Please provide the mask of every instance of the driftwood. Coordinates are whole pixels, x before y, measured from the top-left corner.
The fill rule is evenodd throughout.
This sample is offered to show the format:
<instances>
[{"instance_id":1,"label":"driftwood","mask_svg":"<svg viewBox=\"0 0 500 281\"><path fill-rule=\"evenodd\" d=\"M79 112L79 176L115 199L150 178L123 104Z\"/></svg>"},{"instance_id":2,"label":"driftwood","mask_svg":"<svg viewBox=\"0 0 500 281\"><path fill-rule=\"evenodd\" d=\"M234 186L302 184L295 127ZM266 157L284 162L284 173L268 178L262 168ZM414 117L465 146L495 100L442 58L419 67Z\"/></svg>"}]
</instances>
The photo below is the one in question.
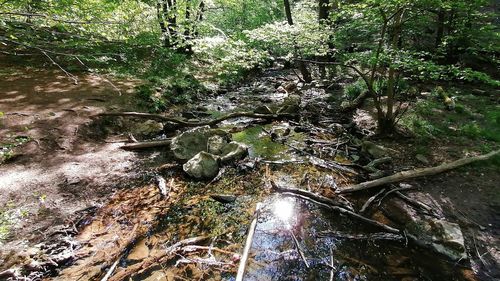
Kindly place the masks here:
<instances>
[{"instance_id":1,"label":"driftwood","mask_svg":"<svg viewBox=\"0 0 500 281\"><path fill-rule=\"evenodd\" d=\"M240 260L240 263L238 268L237 275L235 281L242 281L244 277L245 270L247 261L249 256L252 243L257 223L258 217L260 211L261 205L261 203L257 203L254 215L254 217L251 223L248 233L244 250Z\"/></svg>"},{"instance_id":2,"label":"driftwood","mask_svg":"<svg viewBox=\"0 0 500 281\"><path fill-rule=\"evenodd\" d=\"M130 150L136 150L152 148L159 147L169 146L171 143L171 139L167 139L165 140L154 141L144 142L136 142L128 144L126 144L120 147L121 149Z\"/></svg>"},{"instance_id":3,"label":"driftwood","mask_svg":"<svg viewBox=\"0 0 500 281\"><path fill-rule=\"evenodd\" d=\"M254 118L259 119L274 120L288 118L292 118L296 117L296 115L284 113L270 114L262 114L251 112L236 112L228 114L212 120L206 121L195 122L183 120L182 118L161 115L159 114L154 114L134 112L113 112L109 113L101 113L97 116L127 116L131 117L144 118L161 121L174 123L184 127L214 126L224 121L231 119L243 117Z\"/></svg>"},{"instance_id":4,"label":"driftwood","mask_svg":"<svg viewBox=\"0 0 500 281\"><path fill-rule=\"evenodd\" d=\"M372 188L387 184L400 182L406 180L426 176L431 176L454 169L462 166L470 164L475 162L488 160L492 158L497 155L500 155L500 150L496 150L487 154L478 156L472 157L463 158L453 162L449 163L442 164L438 166L434 167L417 169L408 171L403 171L390 176L385 177L374 180L361 183L356 185L350 186L337 192L341 193L348 193Z\"/></svg>"},{"instance_id":5,"label":"driftwood","mask_svg":"<svg viewBox=\"0 0 500 281\"><path fill-rule=\"evenodd\" d=\"M196 244L207 240L208 238L204 236L199 236L201 237L196 237L187 239L180 241L169 247L159 255L149 257L141 262L136 264L131 265L120 271L116 274L110 277L109 281L118 281L125 280L136 273L140 271L145 270L160 263L165 262L176 256L174 254L185 246Z\"/></svg>"}]
</instances>

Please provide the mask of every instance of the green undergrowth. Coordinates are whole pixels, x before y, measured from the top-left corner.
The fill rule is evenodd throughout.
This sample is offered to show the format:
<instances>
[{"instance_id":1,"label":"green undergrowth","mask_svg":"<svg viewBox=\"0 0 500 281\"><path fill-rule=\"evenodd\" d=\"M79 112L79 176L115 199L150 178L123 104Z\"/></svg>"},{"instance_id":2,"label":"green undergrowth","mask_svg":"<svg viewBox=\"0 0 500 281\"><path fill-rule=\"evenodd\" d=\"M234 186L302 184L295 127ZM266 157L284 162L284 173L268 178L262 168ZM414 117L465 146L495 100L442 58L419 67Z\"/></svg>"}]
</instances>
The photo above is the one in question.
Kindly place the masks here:
<instances>
[{"instance_id":1,"label":"green undergrowth","mask_svg":"<svg viewBox=\"0 0 500 281\"><path fill-rule=\"evenodd\" d=\"M470 91L464 90L460 90L452 91L448 90L448 95L456 97L456 107L452 110L447 110L440 97L433 95L424 99L418 100L411 110L402 118L400 124L414 134L416 138L416 142L424 145L430 141L434 141L447 140L457 145L466 146L472 146L482 151L490 151L500 143L500 106L492 101L492 97L488 96L474 96Z\"/></svg>"}]
</instances>

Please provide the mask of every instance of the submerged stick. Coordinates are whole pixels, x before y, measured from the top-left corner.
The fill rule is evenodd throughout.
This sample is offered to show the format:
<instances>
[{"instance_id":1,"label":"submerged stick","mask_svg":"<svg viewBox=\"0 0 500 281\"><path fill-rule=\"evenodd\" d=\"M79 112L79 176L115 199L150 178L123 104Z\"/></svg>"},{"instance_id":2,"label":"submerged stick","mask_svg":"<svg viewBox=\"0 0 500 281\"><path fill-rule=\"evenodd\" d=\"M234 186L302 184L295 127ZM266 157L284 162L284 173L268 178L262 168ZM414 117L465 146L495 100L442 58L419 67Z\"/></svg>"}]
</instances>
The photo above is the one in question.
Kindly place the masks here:
<instances>
[{"instance_id":1,"label":"submerged stick","mask_svg":"<svg viewBox=\"0 0 500 281\"><path fill-rule=\"evenodd\" d=\"M350 186L337 192L341 193L349 193L368 189L386 184L395 183L410 179L426 176L431 176L454 169L466 165L476 162L481 161L485 161L490 159L500 154L500 150L496 150L487 154L473 157L469 157L460 159L449 163L445 163L435 167L424 168L407 171L403 171L390 176L385 177L370 181L365 182L355 185Z\"/></svg>"},{"instance_id":2,"label":"submerged stick","mask_svg":"<svg viewBox=\"0 0 500 281\"><path fill-rule=\"evenodd\" d=\"M251 247L257 223L259 211L261 207L262 203L256 203L256 208L254 213L254 217L251 223L248 234L245 246L242 257L241 258L238 270L236 280L234 281L242 281L244 276L246 265Z\"/></svg>"},{"instance_id":3,"label":"submerged stick","mask_svg":"<svg viewBox=\"0 0 500 281\"><path fill-rule=\"evenodd\" d=\"M296 249L305 265L309 270L310 266L303 252L300 247L300 245L294 233L293 234L293 230L290 230L290 233L293 239Z\"/></svg>"}]
</instances>

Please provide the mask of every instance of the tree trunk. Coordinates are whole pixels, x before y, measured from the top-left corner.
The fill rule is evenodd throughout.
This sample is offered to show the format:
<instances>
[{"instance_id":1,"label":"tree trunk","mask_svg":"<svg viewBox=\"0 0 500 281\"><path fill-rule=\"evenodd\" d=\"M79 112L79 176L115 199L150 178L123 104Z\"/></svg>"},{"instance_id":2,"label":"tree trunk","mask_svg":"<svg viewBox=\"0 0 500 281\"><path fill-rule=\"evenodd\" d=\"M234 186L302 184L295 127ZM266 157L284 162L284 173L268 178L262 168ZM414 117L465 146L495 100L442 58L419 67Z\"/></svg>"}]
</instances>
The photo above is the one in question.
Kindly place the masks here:
<instances>
[{"instance_id":1,"label":"tree trunk","mask_svg":"<svg viewBox=\"0 0 500 281\"><path fill-rule=\"evenodd\" d=\"M320 24L323 24L328 25L329 23L329 18L330 8L329 4L330 0L321 0L319 1L318 14L318 20ZM324 65L320 65L318 66L320 77L321 79L325 79L326 75L326 66ZM329 54L318 57L319 62L320 61L328 61L328 55Z\"/></svg>"},{"instance_id":2,"label":"tree trunk","mask_svg":"<svg viewBox=\"0 0 500 281\"><path fill-rule=\"evenodd\" d=\"M284 4L285 12L287 19L289 25L293 25L293 19L292 17L290 4L289 0L284 0Z\"/></svg>"},{"instance_id":3,"label":"tree trunk","mask_svg":"<svg viewBox=\"0 0 500 281\"><path fill-rule=\"evenodd\" d=\"M446 14L445 10L441 9L440 9L437 14L437 28L435 44L435 48L438 49L440 46L442 42L444 34L445 24L445 18Z\"/></svg>"}]
</instances>

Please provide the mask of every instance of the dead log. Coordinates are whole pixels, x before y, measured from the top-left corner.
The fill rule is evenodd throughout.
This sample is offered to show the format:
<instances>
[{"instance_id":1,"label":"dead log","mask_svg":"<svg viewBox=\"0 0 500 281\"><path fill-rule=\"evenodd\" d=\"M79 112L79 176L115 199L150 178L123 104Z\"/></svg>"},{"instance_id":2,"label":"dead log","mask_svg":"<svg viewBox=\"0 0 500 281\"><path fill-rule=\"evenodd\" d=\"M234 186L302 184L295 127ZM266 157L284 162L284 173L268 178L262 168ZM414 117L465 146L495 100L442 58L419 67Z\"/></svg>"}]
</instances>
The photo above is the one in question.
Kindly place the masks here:
<instances>
[{"instance_id":1,"label":"dead log","mask_svg":"<svg viewBox=\"0 0 500 281\"><path fill-rule=\"evenodd\" d=\"M275 120L287 118L293 118L297 116L293 114L284 113L270 114L262 114L251 112L236 112L228 114L212 120L195 122L183 120L182 118L161 115L159 114L154 114L134 112L111 112L109 113L101 113L96 116L124 116L141 118L145 118L154 120L174 123L184 127L214 126L224 121L231 119L243 117L271 120Z\"/></svg>"},{"instance_id":2,"label":"dead log","mask_svg":"<svg viewBox=\"0 0 500 281\"><path fill-rule=\"evenodd\" d=\"M449 163L442 164L438 166L434 167L424 168L407 171L403 171L390 176L385 177L370 181L365 182L355 185L353 185L339 191L339 193L349 193L357 191L364 190L383 185L387 184L400 182L406 180L426 176L431 176L454 169L466 165L476 162L481 161L485 161L490 159L500 154L500 150L496 150L487 154L478 156L472 157L463 158L453 162Z\"/></svg>"},{"instance_id":3,"label":"dead log","mask_svg":"<svg viewBox=\"0 0 500 281\"><path fill-rule=\"evenodd\" d=\"M171 143L171 139L164 139L166 140L153 141L145 142L141 142L126 144L120 147L121 149L128 150L136 150L152 148L169 146Z\"/></svg>"}]
</instances>

